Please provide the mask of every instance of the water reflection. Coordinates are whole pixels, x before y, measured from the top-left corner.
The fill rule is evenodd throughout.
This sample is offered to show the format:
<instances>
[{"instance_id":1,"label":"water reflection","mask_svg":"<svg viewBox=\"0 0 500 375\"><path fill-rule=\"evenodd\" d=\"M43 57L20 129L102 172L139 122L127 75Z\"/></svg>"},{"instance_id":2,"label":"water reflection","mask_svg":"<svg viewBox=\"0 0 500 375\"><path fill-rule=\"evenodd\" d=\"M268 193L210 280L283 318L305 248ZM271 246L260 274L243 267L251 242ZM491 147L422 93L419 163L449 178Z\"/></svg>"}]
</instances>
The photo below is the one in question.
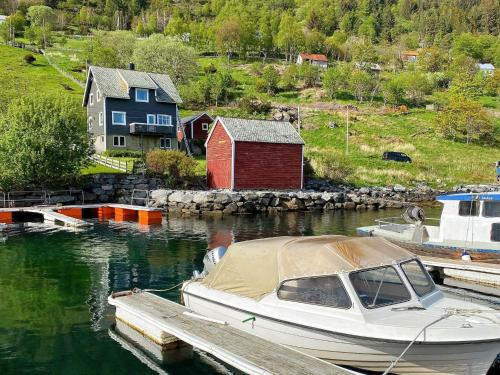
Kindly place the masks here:
<instances>
[{"instance_id":1,"label":"water reflection","mask_svg":"<svg viewBox=\"0 0 500 375\"><path fill-rule=\"evenodd\" d=\"M96 223L92 230L74 233L59 228L38 226L9 229L7 242L0 244L0 374L53 374L66 373L77 374L100 373L154 373L150 366L138 360L127 350L115 342L108 332L113 322L113 311L109 309L106 300L110 292L136 288L168 288L190 277L193 270L201 268L203 257L207 249L232 242L279 235L343 234L354 235L356 227L369 224L377 217L398 215L399 211L367 212L296 213L268 216L248 216L193 218L169 217L162 226L141 227L133 223ZM207 365L207 358L196 352L193 358L180 364L162 366L163 370L171 374L212 374L227 371L220 365ZM179 291L173 290L161 295L178 301Z\"/></svg>"}]
</instances>

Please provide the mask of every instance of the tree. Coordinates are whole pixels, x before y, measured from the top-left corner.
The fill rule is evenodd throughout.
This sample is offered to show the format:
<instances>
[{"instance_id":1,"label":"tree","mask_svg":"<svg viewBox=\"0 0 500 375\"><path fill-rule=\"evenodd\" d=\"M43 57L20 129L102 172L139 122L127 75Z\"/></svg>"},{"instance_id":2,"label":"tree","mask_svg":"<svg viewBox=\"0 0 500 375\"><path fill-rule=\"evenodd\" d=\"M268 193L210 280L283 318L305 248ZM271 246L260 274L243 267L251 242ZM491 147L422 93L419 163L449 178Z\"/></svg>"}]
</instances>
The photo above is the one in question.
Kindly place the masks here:
<instances>
[{"instance_id":1,"label":"tree","mask_svg":"<svg viewBox=\"0 0 500 375\"><path fill-rule=\"evenodd\" d=\"M258 81L257 88L261 91L267 92L269 95L273 95L277 92L278 88L278 84L280 80L280 76L278 71L272 65L268 65L264 70L262 76Z\"/></svg>"},{"instance_id":2,"label":"tree","mask_svg":"<svg viewBox=\"0 0 500 375\"><path fill-rule=\"evenodd\" d=\"M333 68L329 68L325 73L322 80L323 86L325 90L328 97L332 99L335 99L338 92L347 89L348 87L349 78L351 71L348 65L344 64L345 65L339 65Z\"/></svg>"},{"instance_id":3,"label":"tree","mask_svg":"<svg viewBox=\"0 0 500 375\"><path fill-rule=\"evenodd\" d=\"M233 77L228 71L224 70L220 70L215 74L211 83L210 90L211 95L212 99L215 103L215 106L218 106L221 101L226 102L228 101L230 94L230 90L234 87L235 83Z\"/></svg>"},{"instance_id":4,"label":"tree","mask_svg":"<svg viewBox=\"0 0 500 375\"><path fill-rule=\"evenodd\" d=\"M279 29L278 33L276 37L276 43L278 47L284 51L287 62L290 63L292 60L294 55L298 53L299 48L303 45L304 35L299 24L296 20L291 14L287 12L282 17L280 22Z\"/></svg>"},{"instance_id":5,"label":"tree","mask_svg":"<svg viewBox=\"0 0 500 375\"><path fill-rule=\"evenodd\" d=\"M113 31L111 32L96 32L93 37L87 44L87 57L93 64L103 66L115 68L127 68L129 63L132 61L132 57L136 41L136 37L131 31Z\"/></svg>"},{"instance_id":6,"label":"tree","mask_svg":"<svg viewBox=\"0 0 500 375\"><path fill-rule=\"evenodd\" d=\"M316 86L319 80L319 71L318 67L308 63L305 63L300 66L299 70L300 76L303 82L303 86L306 88L310 88Z\"/></svg>"},{"instance_id":7,"label":"tree","mask_svg":"<svg viewBox=\"0 0 500 375\"><path fill-rule=\"evenodd\" d=\"M418 105L422 103L426 95L431 93L433 88L426 74L416 71L414 72L407 72L402 74L401 77L403 80L405 88L405 94L408 100L414 105Z\"/></svg>"},{"instance_id":8,"label":"tree","mask_svg":"<svg viewBox=\"0 0 500 375\"><path fill-rule=\"evenodd\" d=\"M381 86L381 91L384 102L394 105L399 105L403 103L406 91L406 84L404 79L402 75L396 74L391 74L388 78L382 81Z\"/></svg>"},{"instance_id":9,"label":"tree","mask_svg":"<svg viewBox=\"0 0 500 375\"><path fill-rule=\"evenodd\" d=\"M477 141L488 141L492 139L495 131L495 127L492 118L484 109L480 103L463 96L451 96L447 106L436 117L436 122L440 129L440 132L447 138L457 141L464 141L468 144Z\"/></svg>"},{"instance_id":10,"label":"tree","mask_svg":"<svg viewBox=\"0 0 500 375\"><path fill-rule=\"evenodd\" d=\"M237 19L233 18L225 21L217 28L215 35L215 39L217 47L220 51L227 55L228 61L234 53L238 50L239 46L240 36L241 30L241 26Z\"/></svg>"},{"instance_id":11,"label":"tree","mask_svg":"<svg viewBox=\"0 0 500 375\"><path fill-rule=\"evenodd\" d=\"M371 74L363 70L355 69L352 73L350 77L349 83L350 89L357 100L361 103L372 91L375 86L374 78Z\"/></svg>"},{"instance_id":12,"label":"tree","mask_svg":"<svg viewBox=\"0 0 500 375\"><path fill-rule=\"evenodd\" d=\"M28 33L30 40L36 42L40 47L46 48L50 41L51 33L55 25L56 19L56 15L52 8L44 5L36 5L28 8L27 17L30 23L29 31Z\"/></svg>"},{"instance_id":13,"label":"tree","mask_svg":"<svg viewBox=\"0 0 500 375\"><path fill-rule=\"evenodd\" d=\"M198 72L198 65L196 61L196 54L193 48L178 40L170 37L166 37L160 34L154 34L148 38L137 43L133 53L133 59L136 63L138 68L145 71L160 73L168 73L175 84L184 83Z\"/></svg>"},{"instance_id":14,"label":"tree","mask_svg":"<svg viewBox=\"0 0 500 375\"><path fill-rule=\"evenodd\" d=\"M53 97L39 95L17 99L11 102L6 112L0 119L0 188L7 190L32 186L51 186L66 183L79 174L82 167L87 164L89 156L93 153L92 143L87 134L84 114L79 107L68 99L60 97Z\"/></svg>"},{"instance_id":15,"label":"tree","mask_svg":"<svg viewBox=\"0 0 500 375\"><path fill-rule=\"evenodd\" d=\"M435 72L442 71L447 62L447 57L443 50L439 48L435 47L430 47L421 50L419 56L418 62L418 66L423 70L429 72Z\"/></svg>"}]
</instances>

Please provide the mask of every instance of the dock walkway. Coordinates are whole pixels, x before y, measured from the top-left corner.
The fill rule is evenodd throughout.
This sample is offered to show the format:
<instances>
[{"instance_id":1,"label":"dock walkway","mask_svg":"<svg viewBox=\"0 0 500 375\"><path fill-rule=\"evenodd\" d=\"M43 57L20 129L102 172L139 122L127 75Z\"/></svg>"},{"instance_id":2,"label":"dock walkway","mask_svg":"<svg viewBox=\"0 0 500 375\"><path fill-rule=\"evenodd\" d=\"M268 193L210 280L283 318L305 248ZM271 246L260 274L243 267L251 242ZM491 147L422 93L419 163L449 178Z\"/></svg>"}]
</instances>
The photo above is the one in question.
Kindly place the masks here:
<instances>
[{"instance_id":1,"label":"dock walkway","mask_svg":"<svg viewBox=\"0 0 500 375\"><path fill-rule=\"evenodd\" d=\"M181 305L147 292L114 297L109 297L108 302L116 307L116 318L137 330L159 345L170 342L172 335L182 341L214 356L226 363L248 374L271 375L343 375L356 373L315 358L244 332L225 324L204 320L184 313L190 311Z\"/></svg>"}]
</instances>

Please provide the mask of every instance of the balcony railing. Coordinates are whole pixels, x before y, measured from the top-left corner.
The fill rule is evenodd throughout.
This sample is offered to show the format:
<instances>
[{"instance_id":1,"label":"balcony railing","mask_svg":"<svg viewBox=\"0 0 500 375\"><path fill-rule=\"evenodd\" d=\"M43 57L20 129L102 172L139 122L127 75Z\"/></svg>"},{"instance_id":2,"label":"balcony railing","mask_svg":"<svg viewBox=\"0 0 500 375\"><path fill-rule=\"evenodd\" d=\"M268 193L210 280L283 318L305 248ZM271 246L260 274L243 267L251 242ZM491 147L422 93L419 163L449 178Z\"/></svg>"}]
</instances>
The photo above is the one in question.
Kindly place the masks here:
<instances>
[{"instance_id":1,"label":"balcony railing","mask_svg":"<svg viewBox=\"0 0 500 375\"><path fill-rule=\"evenodd\" d=\"M170 135L175 136L176 132L175 126L171 125L148 124L146 123L130 123L130 134L134 134L139 135L141 134L146 135Z\"/></svg>"}]
</instances>

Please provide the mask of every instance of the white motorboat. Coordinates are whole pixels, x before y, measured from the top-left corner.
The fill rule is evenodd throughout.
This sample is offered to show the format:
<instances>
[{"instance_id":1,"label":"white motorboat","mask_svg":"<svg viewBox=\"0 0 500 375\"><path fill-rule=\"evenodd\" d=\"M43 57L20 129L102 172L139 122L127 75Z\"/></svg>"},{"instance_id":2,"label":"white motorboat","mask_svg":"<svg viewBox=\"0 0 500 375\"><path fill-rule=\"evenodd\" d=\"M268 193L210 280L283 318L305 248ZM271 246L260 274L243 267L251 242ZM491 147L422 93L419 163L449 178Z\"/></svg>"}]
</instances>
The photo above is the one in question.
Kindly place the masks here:
<instances>
[{"instance_id":1,"label":"white motorboat","mask_svg":"<svg viewBox=\"0 0 500 375\"><path fill-rule=\"evenodd\" d=\"M204 259L205 270L183 284L182 298L185 305L193 311L204 316L223 321L242 330L336 364L373 371L402 374L486 374L500 350L500 314L495 310L472 303L445 297L415 255L382 238L373 237L353 238L342 236L320 236L316 237L281 237L233 243L228 250L218 248L210 251Z\"/></svg>"},{"instance_id":2,"label":"white motorboat","mask_svg":"<svg viewBox=\"0 0 500 375\"><path fill-rule=\"evenodd\" d=\"M411 207L400 217L385 218L377 220L377 225L357 228L358 234L365 236L381 236L417 254L456 258L460 258L465 251L473 260L500 263L500 192L478 194L455 194L438 196L436 200L444 205L440 219L426 219L422 212ZM429 225L433 220L440 225Z\"/></svg>"}]
</instances>

